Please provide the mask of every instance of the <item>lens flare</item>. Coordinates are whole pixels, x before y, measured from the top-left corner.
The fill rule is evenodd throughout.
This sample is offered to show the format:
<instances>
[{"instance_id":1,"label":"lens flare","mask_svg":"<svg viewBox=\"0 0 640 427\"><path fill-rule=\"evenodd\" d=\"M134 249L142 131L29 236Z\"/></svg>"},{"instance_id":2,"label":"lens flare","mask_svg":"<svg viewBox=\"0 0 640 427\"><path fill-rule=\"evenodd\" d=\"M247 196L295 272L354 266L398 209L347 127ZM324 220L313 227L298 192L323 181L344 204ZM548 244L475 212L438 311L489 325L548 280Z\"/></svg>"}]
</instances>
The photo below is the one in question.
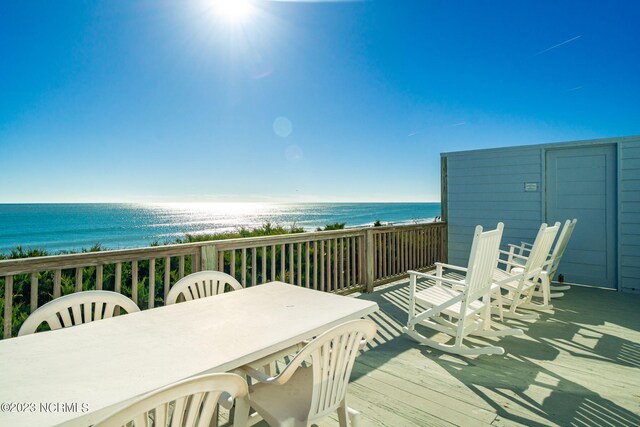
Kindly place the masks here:
<instances>
[{"instance_id":1,"label":"lens flare","mask_svg":"<svg viewBox=\"0 0 640 427\"><path fill-rule=\"evenodd\" d=\"M250 16L253 10L253 6L250 0L213 0L213 8L220 19L232 24L237 24L245 22Z\"/></svg>"}]
</instances>

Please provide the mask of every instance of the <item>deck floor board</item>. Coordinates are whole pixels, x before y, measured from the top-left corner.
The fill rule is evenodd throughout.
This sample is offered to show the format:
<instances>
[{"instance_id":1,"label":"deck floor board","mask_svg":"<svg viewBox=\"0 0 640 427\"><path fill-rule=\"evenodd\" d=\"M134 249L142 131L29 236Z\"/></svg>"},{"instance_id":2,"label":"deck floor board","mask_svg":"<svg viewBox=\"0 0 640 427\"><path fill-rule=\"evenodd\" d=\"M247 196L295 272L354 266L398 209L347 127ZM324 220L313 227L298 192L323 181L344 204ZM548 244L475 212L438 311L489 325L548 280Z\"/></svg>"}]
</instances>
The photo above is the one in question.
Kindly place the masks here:
<instances>
[{"instance_id":1,"label":"deck floor board","mask_svg":"<svg viewBox=\"0 0 640 427\"><path fill-rule=\"evenodd\" d=\"M407 316L408 281L404 280L376 288L376 292L356 297L376 301L382 309L370 317L378 324L379 332L374 342L356 361L348 393L349 405L361 411L364 426L558 426L640 426L640 296L625 294L593 288L574 287L561 298L553 300L553 313L544 313L537 322L510 321L509 326L523 326L526 336L478 339L476 343L499 342L507 352L503 355L466 357L447 354L415 342L401 332ZM337 416L333 416L317 423L318 427L337 426ZM435 339L444 340L444 334L435 334Z\"/></svg>"}]
</instances>

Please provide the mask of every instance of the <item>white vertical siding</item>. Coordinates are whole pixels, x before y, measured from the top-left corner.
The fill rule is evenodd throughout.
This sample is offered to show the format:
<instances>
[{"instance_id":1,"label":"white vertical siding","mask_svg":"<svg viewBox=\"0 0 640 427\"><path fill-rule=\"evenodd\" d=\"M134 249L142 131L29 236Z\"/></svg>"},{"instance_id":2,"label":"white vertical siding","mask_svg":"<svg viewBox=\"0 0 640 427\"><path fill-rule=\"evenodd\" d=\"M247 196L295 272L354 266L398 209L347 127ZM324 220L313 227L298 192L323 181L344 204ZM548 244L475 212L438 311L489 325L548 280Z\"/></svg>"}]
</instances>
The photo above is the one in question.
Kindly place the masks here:
<instances>
[{"instance_id":1,"label":"white vertical siding","mask_svg":"<svg viewBox=\"0 0 640 427\"><path fill-rule=\"evenodd\" d=\"M487 228L495 228L496 224L501 221L505 224L503 242L516 242L533 239L542 219L542 165L540 148L516 147L507 149L447 154L448 194L449 262L459 265L466 265L470 249L474 227L479 224ZM525 182L534 182L538 184L538 190L533 192L525 192Z\"/></svg>"},{"instance_id":2,"label":"white vertical siding","mask_svg":"<svg viewBox=\"0 0 640 427\"><path fill-rule=\"evenodd\" d=\"M624 138L621 143L620 150L620 175L619 179L620 185L620 212L619 216L620 220L620 274L619 283L622 291L640 293L640 137Z\"/></svg>"},{"instance_id":3,"label":"white vertical siding","mask_svg":"<svg viewBox=\"0 0 640 427\"><path fill-rule=\"evenodd\" d=\"M618 265L610 268L618 268L618 287L621 291L640 293L640 136L596 140L449 153L442 154L447 160L447 191L449 238L449 261L454 264L466 265L475 225L479 224L492 229L499 220L505 223L503 243L518 242L522 240L533 240L540 223L544 221L544 154L547 149L588 145L614 144L618 146L618 173L617 184L619 197L618 204ZM525 182L538 182L538 192L525 192Z\"/></svg>"}]
</instances>

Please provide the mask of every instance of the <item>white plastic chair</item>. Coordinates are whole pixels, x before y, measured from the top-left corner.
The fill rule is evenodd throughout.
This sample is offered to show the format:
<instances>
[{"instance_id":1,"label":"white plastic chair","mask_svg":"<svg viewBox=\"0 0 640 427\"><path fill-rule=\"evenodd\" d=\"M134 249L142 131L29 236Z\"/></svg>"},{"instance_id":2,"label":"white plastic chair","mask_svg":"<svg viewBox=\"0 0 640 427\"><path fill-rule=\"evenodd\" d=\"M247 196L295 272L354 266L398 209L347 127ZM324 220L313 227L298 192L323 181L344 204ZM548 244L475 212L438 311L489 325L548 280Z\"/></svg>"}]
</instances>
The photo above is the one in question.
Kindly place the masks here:
<instances>
[{"instance_id":1,"label":"white plastic chair","mask_svg":"<svg viewBox=\"0 0 640 427\"><path fill-rule=\"evenodd\" d=\"M549 227L545 222L541 225L528 257L518 255L501 250L500 253L507 256L507 260L500 259L499 263L505 265L505 270L498 269L494 270L493 277L494 282L500 282L500 287L508 292L500 297L504 303L497 308L497 313L509 318L536 319L540 316L536 313L522 313L515 310L519 308L539 310L549 310L553 308L550 302L550 292L547 286L542 288L543 303L539 304L532 301L537 283L548 283L547 270L549 264L548 255L560 227L560 222L556 222L553 226ZM503 311L503 305L508 306L508 311ZM513 258L521 258L519 263Z\"/></svg>"},{"instance_id":2,"label":"white plastic chair","mask_svg":"<svg viewBox=\"0 0 640 427\"><path fill-rule=\"evenodd\" d=\"M551 298L560 297L564 295L561 291L570 290L570 285L552 286L551 283L554 279L560 263L577 222L577 218L572 220L566 220L559 234L555 244L553 250L549 256L548 265L544 268L545 274L540 277L545 282L541 282L541 291L536 295L543 296L545 291L548 291ZM519 245L510 244L510 261L512 260L519 264L523 264L531 251L533 245L524 241Z\"/></svg>"},{"instance_id":3,"label":"white plastic chair","mask_svg":"<svg viewBox=\"0 0 640 427\"><path fill-rule=\"evenodd\" d=\"M139 307L130 299L120 293L102 290L93 290L74 293L57 298L45 304L33 312L23 324L18 332L18 336L32 334L44 321L48 324L51 330L54 330L112 317L122 309L128 313L140 311Z\"/></svg>"},{"instance_id":4,"label":"white plastic chair","mask_svg":"<svg viewBox=\"0 0 640 427\"><path fill-rule=\"evenodd\" d=\"M469 347L462 342L467 335L492 336L517 335L524 333L519 329L491 329L490 310L491 276L497 265L499 247L504 224L499 223L496 229L484 232L480 224L476 227L467 269L463 269L466 273L464 280L458 280L442 276L442 266L457 267L438 263L436 275L410 271L410 294L407 326L402 330L418 342L446 352L463 355L494 354L504 354L504 348L496 346ZM440 332L444 332L454 338L454 344L440 343L424 336L416 330L416 325L422 325ZM416 291L417 277L432 279L435 283L421 291ZM417 305L428 308L416 314Z\"/></svg>"},{"instance_id":5,"label":"white plastic chair","mask_svg":"<svg viewBox=\"0 0 640 427\"><path fill-rule=\"evenodd\" d=\"M270 426L291 427L307 426L311 423L337 410L340 427L346 427L348 417L352 426L359 426L360 413L347 407L346 396L347 388L351 373L358 351L374 338L377 326L372 321L360 319L344 323L325 332L307 344L277 376L269 376L247 365L242 368L246 373L261 382L251 387L249 397L250 405ZM310 359L310 367L301 365Z\"/></svg>"},{"instance_id":6,"label":"white plastic chair","mask_svg":"<svg viewBox=\"0 0 640 427\"><path fill-rule=\"evenodd\" d=\"M93 427L113 427L117 426L138 427L152 426L157 427L208 427L212 425L217 425L218 402L223 394L235 399L236 407L234 414L234 426L243 427L247 426L247 405L246 398L248 390L246 382L239 375L226 373L197 376L162 388L144 396L122 409L96 423Z\"/></svg>"},{"instance_id":7,"label":"white plastic chair","mask_svg":"<svg viewBox=\"0 0 640 427\"><path fill-rule=\"evenodd\" d=\"M239 290L243 288L241 284L233 277L223 272L217 271L201 271L186 276L176 282L170 290L166 297L165 305L175 304L181 295L187 301L217 295L223 293L227 290Z\"/></svg>"}]
</instances>

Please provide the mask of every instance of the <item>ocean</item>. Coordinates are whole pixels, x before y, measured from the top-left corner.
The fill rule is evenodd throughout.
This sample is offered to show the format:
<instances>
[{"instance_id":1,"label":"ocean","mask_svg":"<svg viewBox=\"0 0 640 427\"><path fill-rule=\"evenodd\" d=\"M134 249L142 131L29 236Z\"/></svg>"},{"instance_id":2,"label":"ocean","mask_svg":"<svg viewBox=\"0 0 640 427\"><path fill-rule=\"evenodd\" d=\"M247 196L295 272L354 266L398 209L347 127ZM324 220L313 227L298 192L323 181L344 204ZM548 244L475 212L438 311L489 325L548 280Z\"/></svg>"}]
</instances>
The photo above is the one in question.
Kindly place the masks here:
<instances>
[{"instance_id":1,"label":"ocean","mask_svg":"<svg viewBox=\"0 0 640 427\"><path fill-rule=\"evenodd\" d=\"M149 246L153 242L171 242L187 234L208 234L233 231L241 227L254 228L268 222L286 227L294 225L310 231L328 224L346 223L346 227L368 226L377 221L396 224L430 221L441 214L440 203L160 203L156 204L0 204L0 253L7 253L18 245L26 249L43 249L53 253L61 251L78 251L98 243L108 250Z\"/></svg>"}]
</instances>

